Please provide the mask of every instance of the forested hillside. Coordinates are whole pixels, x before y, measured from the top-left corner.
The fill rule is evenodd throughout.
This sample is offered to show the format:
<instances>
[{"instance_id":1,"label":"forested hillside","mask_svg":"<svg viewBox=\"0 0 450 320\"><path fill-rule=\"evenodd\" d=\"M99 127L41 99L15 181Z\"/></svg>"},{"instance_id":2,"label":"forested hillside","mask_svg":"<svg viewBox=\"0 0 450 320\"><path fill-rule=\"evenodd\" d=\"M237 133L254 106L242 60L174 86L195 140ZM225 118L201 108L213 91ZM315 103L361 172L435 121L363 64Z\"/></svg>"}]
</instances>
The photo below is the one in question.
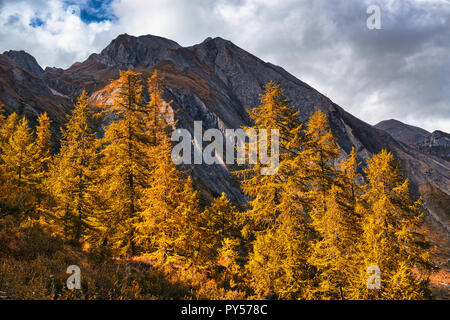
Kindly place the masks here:
<instances>
[{"instance_id":1,"label":"forested hillside","mask_svg":"<svg viewBox=\"0 0 450 320\"><path fill-rule=\"evenodd\" d=\"M384 150L369 157L365 166L361 164L354 149L342 160L337 138L331 130L327 116L320 109L304 120L299 115L302 105L293 106L278 83L268 82L261 93L258 106L248 109L249 129L277 129L280 133L279 169L275 175L260 175L261 163L236 167L233 173L247 202L231 201L225 193L212 199L204 197L197 189L185 168L173 164L171 133L175 126L167 115L171 101L164 101L165 78L156 70L147 78L135 71L120 71L120 77L112 81L102 100L109 103L90 105L87 93L83 90L59 135L51 132L51 120L46 113L40 113L36 126L32 126L26 116L2 113L0 121L0 290L7 298L46 299L256 299L430 299L429 280L433 267L431 261L433 249L425 240L421 225L423 209L421 199L411 195L408 180L391 152ZM77 264L81 270L81 290L69 290L66 286L66 267ZM367 286L373 265L381 270L379 290Z\"/></svg>"}]
</instances>

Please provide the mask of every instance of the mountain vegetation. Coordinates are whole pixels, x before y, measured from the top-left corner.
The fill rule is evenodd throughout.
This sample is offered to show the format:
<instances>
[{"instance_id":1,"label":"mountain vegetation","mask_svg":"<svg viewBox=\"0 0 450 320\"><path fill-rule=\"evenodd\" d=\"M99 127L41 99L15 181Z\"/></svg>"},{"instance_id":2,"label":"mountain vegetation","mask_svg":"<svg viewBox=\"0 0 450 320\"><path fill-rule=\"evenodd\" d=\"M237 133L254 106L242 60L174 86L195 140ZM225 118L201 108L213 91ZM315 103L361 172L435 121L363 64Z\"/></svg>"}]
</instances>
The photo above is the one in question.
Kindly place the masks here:
<instances>
[{"instance_id":1,"label":"mountain vegetation","mask_svg":"<svg viewBox=\"0 0 450 320\"><path fill-rule=\"evenodd\" d=\"M279 169L275 175L260 175L261 162L236 168L234 173L248 201L243 204L234 202L224 194L214 199L205 199L195 187L187 171L172 162L170 133L174 125L166 115L168 102L163 99L164 78L156 70L145 82L142 74L128 70L111 82L108 103L98 108L91 107L86 91L80 95L61 132L59 141L52 135L50 118L44 112L39 116L37 125L32 127L26 117L14 113L0 114L0 289L8 298L25 299L400 299L430 299L428 282L432 269L431 257L433 249L424 239L420 226L422 217L421 199L414 199L398 162L390 152L383 150L369 159L363 169L354 150L343 160L339 160L340 150L326 116L320 109L303 122L278 84L269 81L260 96L260 105L248 111L252 129L278 129L280 133L280 154ZM82 290L68 290L66 268L74 264L81 267ZM374 275L369 272L374 266L380 270L380 286L373 288L367 283Z\"/></svg>"}]
</instances>

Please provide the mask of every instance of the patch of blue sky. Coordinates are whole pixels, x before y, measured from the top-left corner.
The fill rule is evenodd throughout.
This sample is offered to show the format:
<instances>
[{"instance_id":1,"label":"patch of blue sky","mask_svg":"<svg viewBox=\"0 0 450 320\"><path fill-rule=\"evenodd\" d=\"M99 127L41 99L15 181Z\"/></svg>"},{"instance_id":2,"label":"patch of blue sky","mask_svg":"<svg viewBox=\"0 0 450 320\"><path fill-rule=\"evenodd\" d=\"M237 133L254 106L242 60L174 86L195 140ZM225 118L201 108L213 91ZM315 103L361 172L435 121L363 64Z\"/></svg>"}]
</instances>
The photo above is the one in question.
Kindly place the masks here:
<instances>
[{"instance_id":1,"label":"patch of blue sky","mask_svg":"<svg viewBox=\"0 0 450 320\"><path fill-rule=\"evenodd\" d=\"M79 1L71 0L64 0L64 5L68 8L78 8L81 20L87 24L92 23L106 21L113 21L118 20L114 13L111 7L113 0L83 0Z\"/></svg>"},{"instance_id":2,"label":"patch of blue sky","mask_svg":"<svg viewBox=\"0 0 450 320\"><path fill-rule=\"evenodd\" d=\"M40 27L44 25L45 23L46 22L39 17L40 16L36 16L34 17L33 17L30 21L29 25L34 28Z\"/></svg>"}]
</instances>

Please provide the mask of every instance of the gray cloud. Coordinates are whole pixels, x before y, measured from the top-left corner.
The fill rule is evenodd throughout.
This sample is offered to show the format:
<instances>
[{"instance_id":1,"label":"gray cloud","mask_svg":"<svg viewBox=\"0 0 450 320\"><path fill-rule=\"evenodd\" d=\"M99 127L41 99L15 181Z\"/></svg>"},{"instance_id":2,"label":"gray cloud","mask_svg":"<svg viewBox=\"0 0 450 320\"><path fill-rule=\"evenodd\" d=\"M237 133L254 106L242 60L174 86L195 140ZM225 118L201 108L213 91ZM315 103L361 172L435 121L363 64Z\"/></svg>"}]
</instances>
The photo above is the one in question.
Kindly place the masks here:
<instances>
[{"instance_id":1,"label":"gray cloud","mask_svg":"<svg viewBox=\"0 0 450 320\"><path fill-rule=\"evenodd\" d=\"M266 15L261 19L268 21L258 42L251 45L251 51L268 58L273 62L281 65L296 76L312 85L349 111L364 120L373 124L385 119L394 118L432 130L438 129L450 131L450 41L450 4L442 2L384 1L380 3L382 15L382 30L370 30L366 28L366 8L372 2L354 1L338 1L334 2L317 0L313 4L306 2L290 3L291 7L284 10L289 13L279 20L270 21L270 10L266 10Z\"/></svg>"},{"instance_id":2,"label":"gray cloud","mask_svg":"<svg viewBox=\"0 0 450 320\"><path fill-rule=\"evenodd\" d=\"M431 130L439 129L450 132L450 2L446 0L237 0L162 1L114 0L111 9L118 19L110 24L104 23L85 25L56 5L60 0L40 0L31 2L2 0L0 6L0 50L15 49L25 49L34 55L44 65L68 66L76 60L83 60L92 52L98 52L116 36L124 32L135 35L154 34L173 39L183 45L190 45L200 42L208 36L220 36L228 39L264 60L280 65L288 71L317 89L356 116L372 124L385 119L393 118ZM381 7L382 30L369 30L366 26L366 9L372 3ZM30 28L27 21L35 12L40 12L41 16L54 16L46 24L45 28Z\"/></svg>"}]
</instances>

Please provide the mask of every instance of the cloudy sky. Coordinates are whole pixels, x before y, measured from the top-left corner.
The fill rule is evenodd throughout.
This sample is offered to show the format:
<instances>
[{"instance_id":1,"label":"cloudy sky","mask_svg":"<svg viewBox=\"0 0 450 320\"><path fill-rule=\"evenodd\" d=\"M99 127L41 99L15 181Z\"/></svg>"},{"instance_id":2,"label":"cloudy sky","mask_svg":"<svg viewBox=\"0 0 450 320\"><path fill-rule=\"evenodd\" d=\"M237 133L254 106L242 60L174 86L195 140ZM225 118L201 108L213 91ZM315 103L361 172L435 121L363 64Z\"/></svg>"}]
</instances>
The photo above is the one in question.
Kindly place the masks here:
<instances>
[{"instance_id":1,"label":"cloudy sky","mask_svg":"<svg viewBox=\"0 0 450 320\"><path fill-rule=\"evenodd\" d=\"M80 0L0 0L0 52L11 49L24 50L34 55L42 66L54 66L66 68L76 61L83 61L90 53L101 51L113 38L122 33L134 35L153 34L169 38L185 46L196 44L208 37L222 36L262 59L279 65L302 80L308 83L356 116L371 124L392 118L433 131L437 129L450 132L450 0ZM367 7L376 4L381 10L381 30L367 29Z\"/></svg>"}]
</instances>

